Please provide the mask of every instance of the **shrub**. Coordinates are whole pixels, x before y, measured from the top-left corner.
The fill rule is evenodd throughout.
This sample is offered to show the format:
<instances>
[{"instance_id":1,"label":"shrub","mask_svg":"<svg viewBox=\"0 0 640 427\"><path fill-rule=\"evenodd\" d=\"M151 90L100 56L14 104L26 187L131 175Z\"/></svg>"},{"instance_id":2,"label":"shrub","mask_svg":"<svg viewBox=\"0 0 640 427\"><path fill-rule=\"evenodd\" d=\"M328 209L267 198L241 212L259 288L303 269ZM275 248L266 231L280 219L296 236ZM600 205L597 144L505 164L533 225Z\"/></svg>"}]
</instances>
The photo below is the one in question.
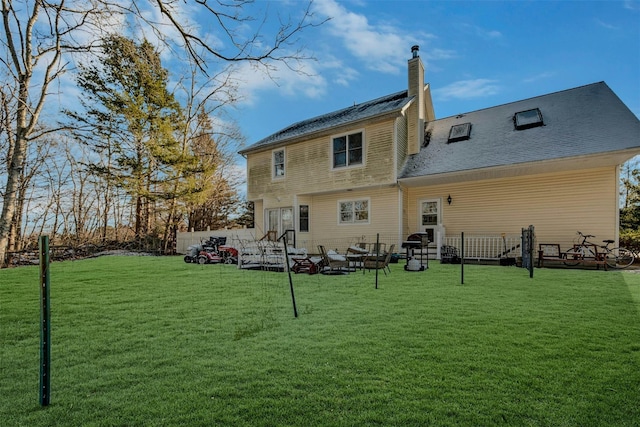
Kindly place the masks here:
<instances>
[{"instance_id":1,"label":"shrub","mask_svg":"<svg viewBox=\"0 0 640 427\"><path fill-rule=\"evenodd\" d=\"M636 253L640 253L640 230L632 230L629 229L625 230L621 230L619 242L619 246L624 247L631 250Z\"/></svg>"}]
</instances>

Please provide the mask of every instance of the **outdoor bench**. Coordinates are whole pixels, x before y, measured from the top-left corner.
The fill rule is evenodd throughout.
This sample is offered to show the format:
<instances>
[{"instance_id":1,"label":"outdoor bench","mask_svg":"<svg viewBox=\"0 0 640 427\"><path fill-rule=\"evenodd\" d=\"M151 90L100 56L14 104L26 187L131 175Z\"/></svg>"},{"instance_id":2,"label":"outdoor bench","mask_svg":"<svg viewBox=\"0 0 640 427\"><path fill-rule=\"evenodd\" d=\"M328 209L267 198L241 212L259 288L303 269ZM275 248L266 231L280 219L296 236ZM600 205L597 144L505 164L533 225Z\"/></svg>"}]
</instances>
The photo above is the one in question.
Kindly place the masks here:
<instances>
[{"instance_id":1,"label":"outdoor bench","mask_svg":"<svg viewBox=\"0 0 640 427\"><path fill-rule=\"evenodd\" d=\"M607 270L607 264L606 259L603 253L598 253L596 245L590 245L591 251L594 255L589 257L577 257L567 258L567 253L561 251L559 244L539 243L538 258L538 267L544 267L544 261L562 262L569 265L574 264L595 264L596 266L603 265L604 269ZM581 245L574 245L574 248L579 248Z\"/></svg>"}]
</instances>

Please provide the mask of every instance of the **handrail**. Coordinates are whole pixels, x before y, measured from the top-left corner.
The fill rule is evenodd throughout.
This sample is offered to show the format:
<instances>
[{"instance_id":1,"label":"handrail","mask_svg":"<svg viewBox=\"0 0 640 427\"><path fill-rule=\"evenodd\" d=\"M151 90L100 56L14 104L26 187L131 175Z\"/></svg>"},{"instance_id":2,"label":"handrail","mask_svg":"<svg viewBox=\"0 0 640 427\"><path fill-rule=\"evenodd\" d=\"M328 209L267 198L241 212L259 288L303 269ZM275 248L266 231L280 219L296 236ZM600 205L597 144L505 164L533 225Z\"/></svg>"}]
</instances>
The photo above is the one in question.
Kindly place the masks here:
<instances>
[{"instance_id":1,"label":"handrail","mask_svg":"<svg viewBox=\"0 0 640 427\"><path fill-rule=\"evenodd\" d=\"M277 239L277 241L280 241L283 237L287 236L288 233L292 233L293 235L293 247L296 247L296 233L295 229L286 229Z\"/></svg>"}]
</instances>

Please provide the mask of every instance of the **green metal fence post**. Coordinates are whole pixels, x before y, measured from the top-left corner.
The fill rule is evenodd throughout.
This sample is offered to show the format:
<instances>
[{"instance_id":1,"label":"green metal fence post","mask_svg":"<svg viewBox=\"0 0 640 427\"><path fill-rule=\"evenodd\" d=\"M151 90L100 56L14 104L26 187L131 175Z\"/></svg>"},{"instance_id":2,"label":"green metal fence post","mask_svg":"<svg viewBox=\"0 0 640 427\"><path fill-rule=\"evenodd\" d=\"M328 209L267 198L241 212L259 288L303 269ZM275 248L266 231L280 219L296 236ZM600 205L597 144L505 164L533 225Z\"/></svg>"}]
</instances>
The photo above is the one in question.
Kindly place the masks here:
<instances>
[{"instance_id":1,"label":"green metal fence post","mask_svg":"<svg viewBox=\"0 0 640 427\"><path fill-rule=\"evenodd\" d=\"M464 236L464 232L461 232L461 264L460 262L461 268L461 285L464 284L464 268L465 250L464 243L465 239Z\"/></svg>"},{"instance_id":2,"label":"green metal fence post","mask_svg":"<svg viewBox=\"0 0 640 427\"><path fill-rule=\"evenodd\" d=\"M50 283L49 256L49 240L48 236L40 236L39 242L40 256L40 309L40 387L39 400L41 406L48 406L50 402L50 363L51 359L50 320L50 294L49 287Z\"/></svg>"}]
</instances>

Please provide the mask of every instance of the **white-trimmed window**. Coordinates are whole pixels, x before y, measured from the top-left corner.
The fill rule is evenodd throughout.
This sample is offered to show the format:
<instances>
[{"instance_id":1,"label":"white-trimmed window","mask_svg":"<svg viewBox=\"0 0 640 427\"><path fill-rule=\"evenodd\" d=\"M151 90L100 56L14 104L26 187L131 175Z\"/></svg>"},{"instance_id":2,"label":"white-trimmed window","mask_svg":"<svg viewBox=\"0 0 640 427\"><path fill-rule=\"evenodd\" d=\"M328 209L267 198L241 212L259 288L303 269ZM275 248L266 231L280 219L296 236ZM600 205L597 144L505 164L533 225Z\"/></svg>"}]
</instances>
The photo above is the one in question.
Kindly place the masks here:
<instances>
[{"instance_id":1,"label":"white-trimmed window","mask_svg":"<svg viewBox=\"0 0 640 427\"><path fill-rule=\"evenodd\" d=\"M273 178L284 178L285 174L285 151L286 150L282 149L272 151L272 165Z\"/></svg>"},{"instance_id":2,"label":"white-trimmed window","mask_svg":"<svg viewBox=\"0 0 640 427\"><path fill-rule=\"evenodd\" d=\"M370 216L370 203L369 199L359 199L357 200L344 200L338 202L339 218L339 224L368 224Z\"/></svg>"},{"instance_id":3,"label":"white-trimmed window","mask_svg":"<svg viewBox=\"0 0 640 427\"><path fill-rule=\"evenodd\" d=\"M310 221L309 220L309 205L300 205L299 208L299 231L302 232L309 232Z\"/></svg>"},{"instance_id":4,"label":"white-trimmed window","mask_svg":"<svg viewBox=\"0 0 640 427\"><path fill-rule=\"evenodd\" d=\"M421 231L426 232L430 242L434 242L436 237L436 230L442 224L440 199L427 199L419 201L419 218Z\"/></svg>"},{"instance_id":5,"label":"white-trimmed window","mask_svg":"<svg viewBox=\"0 0 640 427\"><path fill-rule=\"evenodd\" d=\"M335 136L332 139L332 168L338 168L357 166L362 165L364 161L364 144L363 131L353 133Z\"/></svg>"},{"instance_id":6,"label":"white-trimmed window","mask_svg":"<svg viewBox=\"0 0 640 427\"><path fill-rule=\"evenodd\" d=\"M294 220L294 211L292 207L286 207L284 208L279 208L265 209L265 229L269 231L275 231L278 237L288 230L294 230L295 223ZM291 240L292 236L287 237Z\"/></svg>"}]
</instances>

